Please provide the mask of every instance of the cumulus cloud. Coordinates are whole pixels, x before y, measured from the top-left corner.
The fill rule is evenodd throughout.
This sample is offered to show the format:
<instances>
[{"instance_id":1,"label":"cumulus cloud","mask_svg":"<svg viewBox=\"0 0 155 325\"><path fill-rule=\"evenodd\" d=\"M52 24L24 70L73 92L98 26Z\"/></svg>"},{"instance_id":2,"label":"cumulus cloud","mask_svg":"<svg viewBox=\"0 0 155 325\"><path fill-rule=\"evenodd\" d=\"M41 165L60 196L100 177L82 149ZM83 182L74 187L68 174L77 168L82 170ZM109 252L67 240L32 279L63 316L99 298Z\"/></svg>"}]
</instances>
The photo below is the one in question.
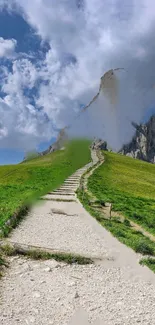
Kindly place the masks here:
<instances>
[{"instance_id":1,"label":"cumulus cloud","mask_svg":"<svg viewBox=\"0 0 155 325\"><path fill-rule=\"evenodd\" d=\"M41 112L37 112L35 108L31 104L27 104L27 100L20 99L16 97L12 98L10 96L6 96L3 101L0 101L0 114L1 118L0 131L0 147L10 148L17 148L25 150L30 150L35 148L40 142L51 138L51 135L55 135L52 127L50 122L46 121L46 116Z\"/></svg>"},{"instance_id":2,"label":"cumulus cloud","mask_svg":"<svg viewBox=\"0 0 155 325\"><path fill-rule=\"evenodd\" d=\"M0 37L0 58L10 58L14 56L15 52L15 48L17 44L17 41L14 39L5 39L2 37Z\"/></svg>"},{"instance_id":3,"label":"cumulus cloud","mask_svg":"<svg viewBox=\"0 0 155 325\"><path fill-rule=\"evenodd\" d=\"M30 61L25 59L14 61L12 65L12 72L9 72L6 68L3 72L3 78L4 82L1 89L5 95L0 100L0 111L1 121L0 130L1 136L0 147L11 147L18 148L26 150L30 149L34 149L38 143L45 140L50 139L54 132L51 122L48 119L43 110L37 110L35 106L31 104L32 97L33 96L29 97L29 90L33 91L35 86L36 78L36 72L35 68ZM25 93L27 89L27 93Z\"/></svg>"},{"instance_id":4,"label":"cumulus cloud","mask_svg":"<svg viewBox=\"0 0 155 325\"><path fill-rule=\"evenodd\" d=\"M10 106L14 108L11 114L15 114L14 98L16 98L16 107L20 107L23 116L27 116L27 105L33 105L37 115L41 111L47 118L47 123L55 128L60 128L71 122L76 114L98 91L101 76L109 69L120 67L125 67L125 72L117 73L118 85L118 104L112 107L109 101L103 95L99 97L97 102L74 124L70 134L100 136L109 142L114 149L118 149L126 142L130 140L134 131L131 124L132 120L138 123L142 120L148 109L154 104L155 98L155 72L153 68L155 64L155 47L154 43L155 21L155 7L154 0L132 0L123 2L119 0L85 0L81 1L71 0L64 1L48 0L19 0L11 0L9 10L17 10L43 40L48 42L50 47L46 54L44 59L32 63L29 59L25 60L17 59L13 62L13 69L6 77L2 89L6 97L3 101L9 100ZM31 113L29 121L31 127L24 128L24 122L20 123L19 131L27 129L35 138L37 133L34 120ZM0 6L4 5L4 1L0 0ZM46 130L46 123L43 124ZM33 104L29 98L33 99Z\"/></svg>"}]
</instances>

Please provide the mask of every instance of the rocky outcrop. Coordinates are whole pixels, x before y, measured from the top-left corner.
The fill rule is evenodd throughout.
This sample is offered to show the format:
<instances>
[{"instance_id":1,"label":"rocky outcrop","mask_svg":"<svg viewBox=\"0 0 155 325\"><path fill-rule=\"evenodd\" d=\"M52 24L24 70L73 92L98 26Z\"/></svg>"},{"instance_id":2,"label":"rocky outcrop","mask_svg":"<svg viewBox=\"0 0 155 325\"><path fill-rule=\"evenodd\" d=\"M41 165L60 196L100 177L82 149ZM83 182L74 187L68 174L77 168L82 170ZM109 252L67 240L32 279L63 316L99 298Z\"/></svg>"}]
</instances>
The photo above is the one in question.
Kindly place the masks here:
<instances>
[{"instance_id":1,"label":"rocky outcrop","mask_svg":"<svg viewBox=\"0 0 155 325\"><path fill-rule=\"evenodd\" d=\"M149 121L145 124L138 125L134 123L133 124L136 130L135 134L132 140L129 144L123 146L122 150L120 152L125 155L135 158L147 161L148 162L155 163L155 116L152 116Z\"/></svg>"},{"instance_id":2,"label":"rocky outcrop","mask_svg":"<svg viewBox=\"0 0 155 325\"><path fill-rule=\"evenodd\" d=\"M138 159L140 159L148 162L155 163L155 116L152 116L149 121L145 124L141 124L139 125L133 122L132 125L134 126L135 130L135 134L132 139L131 142L123 146L119 153ZM106 141L104 141L100 139L95 139L93 143L92 144L92 148L95 149L99 149L103 150L112 151L108 146Z\"/></svg>"},{"instance_id":3,"label":"rocky outcrop","mask_svg":"<svg viewBox=\"0 0 155 325\"><path fill-rule=\"evenodd\" d=\"M31 160L35 158L49 154L57 150L63 150L64 148L65 142L66 142L68 137L67 136L66 131L65 133L65 129L61 129L55 142L51 145L45 150L41 152L30 152L26 154L22 162L22 163L28 160Z\"/></svg>"},{"instance_id":4,"label":"rocky outcrop","mask_svg":"<svg viewBox=\"0 0 155 325\"><path fill-rule=\"evenodd\" d=\"M102 150L111 151L109 147L108 146L107 142L101 139L95 139L92 144L91 147L91 148L95 150L99 149Z\"/></svg>"},{"instance_id":5,"label":"rocky outcrop","mask_svg":"<svg viewBox=\"0 0 155 325\"><path fill-rule=\"evenodd\" d=\"M65 142L67 139L67 135L64 129L60 130L60 131L57 138L56 142L54 143L50 146L49 147L48 149L40 153L41 156L44 155L48 154L57 150L63 149L63 147L65 143Z\"/></svg>"},{"instance_id":6,"label":"rocky outcrop","mask_svg":"<svg viewBox=\"0 0 155 325\"><path fill-rule=\"evenodd\" d=\"M146 124L142 124L138 125L137 124L133 122L132 125L134 126L135 130L135 134L131 142L123 146L119 153L135 158L143 160L148 162L155 163L155 115L150 118L150 119ZM55 143L54 143L46 150L40 153L37 155L42 156L50 153L57 150L63 149L65 141L67 140L67 135L64 128L59 133L58 137ZM112 151L108 145L107 142L101 139L95 139L92 144L92 149L99 149L103 150Z\"/></svg>"}]
</instances>

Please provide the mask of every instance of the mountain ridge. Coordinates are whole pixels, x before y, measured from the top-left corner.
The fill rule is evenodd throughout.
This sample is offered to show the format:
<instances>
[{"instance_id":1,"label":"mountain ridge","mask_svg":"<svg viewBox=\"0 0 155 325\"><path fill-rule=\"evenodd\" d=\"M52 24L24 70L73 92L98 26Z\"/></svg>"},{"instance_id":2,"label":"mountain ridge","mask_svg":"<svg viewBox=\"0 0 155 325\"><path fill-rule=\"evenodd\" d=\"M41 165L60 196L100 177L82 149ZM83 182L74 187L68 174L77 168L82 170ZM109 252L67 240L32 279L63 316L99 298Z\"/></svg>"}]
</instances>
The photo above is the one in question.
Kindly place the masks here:
<instances>
[{"instance_id":1,"label":"mountain ridge","mask_svg":"<svg viewBox=\"0 0 155 325\"><path fill-rule=\"evenodd\" d=\"M153 115L146 123L140 124L139 125L133 122L132 124L135 129L135 133L132 139L129 143L124 145L118 153L128 156L155 164L155 115ZM98 148L103 150L112 151L108 145L107 142L101 139L95 139L92 145L93 148Z\"/></svg>"},{"instance_id":2,"label":"mountain ridge","mask_svg":"<svg viewBox=\"0 0 155 325\"><path fill-rule=\"evenodd\" d=\"M121 153L128 156L138 159L153 163L155 163L155 115L153 115L149 120L149 121L144 124L136 125L138 124L133 123L134 128L135 126L136 131L130 143L124 145L120 152Z\"/></svg>"}]
</instances>

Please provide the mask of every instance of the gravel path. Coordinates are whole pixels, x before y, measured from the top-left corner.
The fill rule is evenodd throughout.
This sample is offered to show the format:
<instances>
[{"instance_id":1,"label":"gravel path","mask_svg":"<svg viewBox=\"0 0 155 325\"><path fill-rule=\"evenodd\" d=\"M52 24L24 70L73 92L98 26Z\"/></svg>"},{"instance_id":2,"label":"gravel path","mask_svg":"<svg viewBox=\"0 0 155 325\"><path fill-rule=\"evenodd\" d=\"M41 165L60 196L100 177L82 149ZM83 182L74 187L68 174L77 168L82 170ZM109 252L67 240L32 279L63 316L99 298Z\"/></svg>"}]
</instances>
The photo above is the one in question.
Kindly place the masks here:
<instances>
[{"instance_id":1,"label":"gravel path","mask_svg":"<svg viewBox=\"0 0 155 325\"><path fill-rule=\"evenodd\" d=\"M85 212L83 208L76 202L60 202L46 201L44 204L36 208L32 211L21 225L15 230L10 239L10 241L19 243L24 244L31 245L53 249L53 250L70 252L87 256L103 256L106 252L103 244L102 239L97 233L93 231L93 227L89 224L89 220L85 216ZM56 211L60 211L60 214L54 213L53 214L52 210ZM67 214L61 214L61 210L62 212Z\"/></svg>"},{"instance_id":2,"label":"gravel path","mask_svg":"<svg viewBox=\"0 0 155 325\"><path fill-rule=\"evenodd\" d=\"M70 266L50 261L43 262L27 261L24 259L19 258L17 259L12 259L12 266L3 280L3 297L0 316L1 325L33 324L40 325L48 324L59 325L67 325L76 311L81 307L87 312L91 325L97 318L102 321L98 324L113 325L133 325L140 324L151 325L155 324L155 286L149 282L145 282L140 279L129 276L130 272L127 268L114 268L106 269L102 266L91 265L89 266ZM88 325L82 322L72 324Z\"/></svg>"},{"instance_id":3,"label":"gravel path","mask_svg":"<svg viewBox=\"0 0 155 325\"><path fill-rule=\"evenodd\" d=\"M79 254L95 258L100 258L96 264L87 266L74 265L70 266L63 263L58 263L52 260L46 261L34 261L16 257L10 258L10 266L0 284L1 297L0 312L0 324L4 325L31 324L38 324L68 325L74 313L82 306L87 313L90 324L93 324L96 319L102 320L97 324L114 325L142 324L149 325L155 325L155 276L148 268L140 266L138 262L139 256L119 242L94 219L86 212L76 197L75 193L81 176L90 164L73 174L57 191L48 194L48 201L45 196L42 202L35 206L18 228L11 234L9 241L24 244ZM97 158L94 152L92 161L97 162ZM70 203L70 197L75 201ZM86 321L82 325L87 325ZM57 197L60 201L56 201ZM78 324L82 324L82 320Z\"/></svg>"}]
</instances>

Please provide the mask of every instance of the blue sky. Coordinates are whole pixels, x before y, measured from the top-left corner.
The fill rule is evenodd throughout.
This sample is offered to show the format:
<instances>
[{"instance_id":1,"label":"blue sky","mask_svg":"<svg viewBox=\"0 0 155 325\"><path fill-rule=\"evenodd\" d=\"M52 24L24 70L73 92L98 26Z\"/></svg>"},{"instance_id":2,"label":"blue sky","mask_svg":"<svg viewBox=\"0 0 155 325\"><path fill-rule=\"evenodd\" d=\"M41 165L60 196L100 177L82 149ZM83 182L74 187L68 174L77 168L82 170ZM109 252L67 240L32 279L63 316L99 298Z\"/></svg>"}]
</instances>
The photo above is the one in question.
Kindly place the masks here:
<instances>
[{"instance_id":1,"label":"blue sky","mask_svg":"<svg viewBox=\"0 0 155 325\"><path fill-rule=\"evenodd\" d=\"M14 149L0 149L0 164L2 165L15 164L20 163L23 159L23 151L18 150Z\"/></svg>"},{"instance_id":2,"label":"blue sky","mask_svg":"<svg viewBox=\"0 0 155 325\"><path fill-rule=\"evenodd\" d=\"M25 153L23 150L17 149L4 148L3 150L1 147L0 152L0 165L17 164L21 162L23 160ZM54 138L44 142L38 145L38 151L40 152L46 150L55 140L55 138Z\"/></svg>"},{"instance_id":3,"label":"blue sky","mask_svg":"<svg viewBox=\"0 0 155 325\"><path fill-rule=\"evenodd\" d=\"M33 49L35 49L37 37L36 36L36 40L34 37L35 45L35 47L33 42L30 44L29 40L32 40L31 35L33 31L32 31L30 27L26 22L21 16L21 15L14 13L10 13L5 10L3 10L2 12L1 10L0 23L0 30L1 36L5 39L9 39L13 38L18 40L18 42L16 50L18 52L24 52L28 50L32 50L30 46L33 46Z\"/></svg>"},{"instance_id":4,"label":"blue sky","mask_svg":"<svg viewBox=\"0 0 155 325\"><path fill-rule=\"evenodd\" d=\"M129 141L134 134L129 121L133 120L138 123L149 118L154 113L155 101L155 72L152 68L155 64L155 47L154 43L155 21L155 7L154 0L128 0L124 2L117 0L112 1L106 0L58 0L0 0L0 164L17 163L23 158L25 152L32 150L44 150L56 137L60 129L70 122L79 110L92 99L98 90L101 76L110 68L124 67L126 72L117 76L121 87L120 102L113 115L109 104L103 100L95 106L89 113L91 136L102 136L112 146L116 145L116 136L118 136L117 147ZM88 118L83 115L83 121L76 125L74 132L77 136L87 133L86 123ZM119 124L119 130L115 126Z\"/></svg>"},{"instance_id":5,"label":"blue sky","mask_svg":"<svg viewBox=\"0 0 155 325\"><path fill-rule=\"evenodd\" d=\"M18 41L16 48L16 53L30 54L33 53L33 57L31 58L32 62L36 60L35 54L36 52L37 59L44 57L49 48L49 44L45 41L41 46L41 38L36 33L34 29L25 21L21 15L15 12L9 12L6 10L0 11L0 37L7 39L14 39ZM7 164L14 164L19 163L24 158L25 150L13 148L0 148L0 165ZM56 138L52 138L48 141L40 142L37 146L37 150L42 151L46 149ZM29 91L29 89L25 88L24 91L27 96L29 96L29 102L33 105L33 99L32 95L35 93L35 89ZM6 58L0 58L0 64L3 64L11 69L10 59L7 62ZM1 91L0 94L4 94ZM40 47L42 48L40 52Z\"/></svg>"}]
</instances>

